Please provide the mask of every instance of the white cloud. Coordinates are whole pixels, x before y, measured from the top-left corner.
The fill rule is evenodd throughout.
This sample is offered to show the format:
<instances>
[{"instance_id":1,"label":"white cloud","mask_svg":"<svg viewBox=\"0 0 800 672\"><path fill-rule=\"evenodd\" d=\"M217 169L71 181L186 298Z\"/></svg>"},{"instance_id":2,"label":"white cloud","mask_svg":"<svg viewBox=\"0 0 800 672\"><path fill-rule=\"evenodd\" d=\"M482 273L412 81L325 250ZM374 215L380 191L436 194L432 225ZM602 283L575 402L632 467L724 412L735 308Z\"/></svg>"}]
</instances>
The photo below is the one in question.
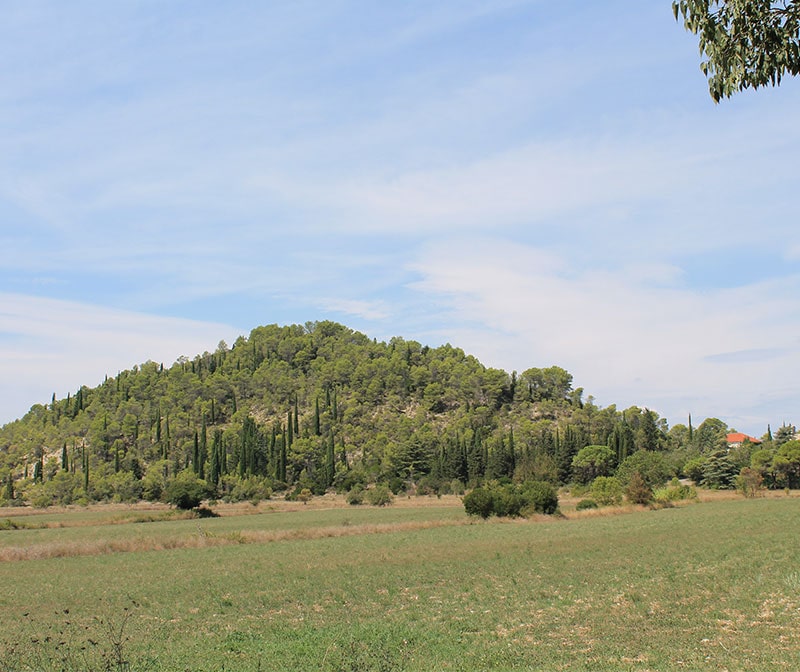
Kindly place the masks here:
<instances>
[{"instance_id":1,"label":"white cloud","mask_svg":"<svg viewBox=\"0 0 800 672\"><path fill-rule=\"evenodd\" d=\"M390 316L385 301L367 301L351 299L323 299L321 302L322 307L326 310L359 317L368 320L384 320Z\"/></svg>"},{"instance_id":2,"label":"white cloud","mask_svg":"<svg viewBox=\"0 0 800 672\"><path fill-rule=\"evenodd\" d=\"M180 355L192 356L205 351L213 351L221 339L232 343L239 334L228 325L141 314L74 302L4 293L0 293L0 367L5 380L0 389L1 422L9 421L24 414L34 403L48 403L53 392L60 398L82 386L99 384L104 377L148 360L158 361L170 366Z\"/></svg>"},{"instance_id":3,"label":"white cloud","mask_svg":"<svg viewBox=\"0 0 800 672\"><path fill-rule=\"evenodd\" d=\"M800 340L795 333L798 317L795 298L800 287L800 276L731 289L703 291L668 283L674 272L656 273L656 285L636 268L601 271L571 267L568 261L528 246L485 239L456 242L450 241L428 247L413 267L423 277L414 287L449 307L449 324L478 326L443 328L446 337L488 363L509 370L556 364L571 370L577 384L606 404L650 406L675 422L682 421L690 411L723 417L733 424L752 423L756 415L762 432L771 416L764 414L763 399L771 398L775 404L771 411L789 413L800 401L800 382L787 379L786 372L800 367Z\"/></svg>"}]
</instances>

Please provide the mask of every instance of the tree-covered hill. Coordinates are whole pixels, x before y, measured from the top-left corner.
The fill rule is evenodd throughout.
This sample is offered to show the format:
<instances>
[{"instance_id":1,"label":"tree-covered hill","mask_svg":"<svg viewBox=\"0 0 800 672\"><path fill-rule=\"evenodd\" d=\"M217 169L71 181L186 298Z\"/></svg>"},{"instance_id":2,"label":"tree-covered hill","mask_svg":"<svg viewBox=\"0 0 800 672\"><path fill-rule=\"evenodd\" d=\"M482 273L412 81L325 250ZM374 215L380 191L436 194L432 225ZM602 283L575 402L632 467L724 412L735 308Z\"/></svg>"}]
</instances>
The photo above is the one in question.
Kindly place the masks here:
<instances>
[{"instance_id":1,"label":"tree-covered hill","mask_svg":"<svg viewBox=\"0 0 800 672\"><path fill-rule=\"evenodd\" d=\"M379 482L395 491L456 492L490 479L546 480L557 484L609 474L640 449L658 455L666 473L678 473L691 458L699 459L717 448L725 426L669 429L656 413L634 407L619 413L614 406L600 408L572 386L572 376L561 367L530 368L519 375L488 367L451 345L432 348L397 337L382 343L334 322L317 322L304 325L259 327L233 344L167 366L150 361L121 372L94 388L84 386L65 398L34 406L23 418L0 428L0 499L6 504L26 501L40 505L105 500L165 499L181 485L202 485L201 492L213 498L256 499L283 490L291 497L303 492L348 491ZM607 446L608 467L586 466L578 453L586 447Z\"/></svg>"}]
</instances>

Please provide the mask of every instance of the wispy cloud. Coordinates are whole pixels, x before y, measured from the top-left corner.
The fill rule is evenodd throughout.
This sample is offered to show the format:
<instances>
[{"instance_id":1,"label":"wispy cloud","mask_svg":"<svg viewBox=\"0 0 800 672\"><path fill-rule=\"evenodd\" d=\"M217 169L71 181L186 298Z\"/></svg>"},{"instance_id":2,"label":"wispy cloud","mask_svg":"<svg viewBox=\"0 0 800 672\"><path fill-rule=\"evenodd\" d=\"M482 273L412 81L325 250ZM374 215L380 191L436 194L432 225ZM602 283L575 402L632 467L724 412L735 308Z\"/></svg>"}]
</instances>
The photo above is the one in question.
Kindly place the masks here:
<instances>
[{"instance_id":1,"label":"wispy cloud","mask_svg":"<svg viewBox=\"0 0 800 672\"><path fill-rule=\"evenodd\" d=\"M797 318L794 298L800 287L800 276L731 289L701 291L667 282L672 274L658 275L658 284L637 269L620 268L614 271L585 270L570 264L570 260L517 243L480 239L427 247L413 267L422 275L415 287L448 308L447 318L441 322L441 333L496 365L517 370L556 363L569 368L578 383L605 403L650 405L675 422L691 411L734 418L747 412L753 397L783 390L779 407L788 414L800 390L800 382L788 383L784 372L800 366L800 343L791 326ZM470 329L448 329L447 324L472 324ZM720 352L742 353L738 356L720 356Z\"/></svg>"},{"instance_id":2,"label":"wispy cloud","mask_svg":"<svg viewBox=\"0 0 800 672\"><path fill-rule=\"evenodd\" d=\"M150 360L171 364L181 355L191 356L206 351L213 351L220 339L232 343L239 334L229 325L142 314L67 301L4 293L0 294L0 365L5 383L0 388L0 402L5 420L20 417L34 403L46 403L54 391L59 398L83 385L97 385L107 375L115 375L120 370Z\"/></svg>"}]
</instances>

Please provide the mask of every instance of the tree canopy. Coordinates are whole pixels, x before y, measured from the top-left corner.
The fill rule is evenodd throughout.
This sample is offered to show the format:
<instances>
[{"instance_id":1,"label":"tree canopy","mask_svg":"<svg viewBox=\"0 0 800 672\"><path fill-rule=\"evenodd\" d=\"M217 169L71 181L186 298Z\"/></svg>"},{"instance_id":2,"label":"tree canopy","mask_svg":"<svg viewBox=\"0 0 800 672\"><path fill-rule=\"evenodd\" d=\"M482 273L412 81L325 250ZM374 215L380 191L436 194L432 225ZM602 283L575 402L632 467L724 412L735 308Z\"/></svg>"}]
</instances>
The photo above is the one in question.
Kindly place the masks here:
<instances>
[{"instance_id":1,"label":"tree canopy","mask_svg":"<svg viewBox=\"0 0 800 672\"><path fill-rule=\"evenodd\" d=\"M800 73L800 5L793 0L675 0L672 4L676 21L682 16L686 30L699 36L699 49L705 59L700 65L708 80L710 93L715 102L745 89L779 84L785 74L794 75Z\"/></svg>"}]
</instances>

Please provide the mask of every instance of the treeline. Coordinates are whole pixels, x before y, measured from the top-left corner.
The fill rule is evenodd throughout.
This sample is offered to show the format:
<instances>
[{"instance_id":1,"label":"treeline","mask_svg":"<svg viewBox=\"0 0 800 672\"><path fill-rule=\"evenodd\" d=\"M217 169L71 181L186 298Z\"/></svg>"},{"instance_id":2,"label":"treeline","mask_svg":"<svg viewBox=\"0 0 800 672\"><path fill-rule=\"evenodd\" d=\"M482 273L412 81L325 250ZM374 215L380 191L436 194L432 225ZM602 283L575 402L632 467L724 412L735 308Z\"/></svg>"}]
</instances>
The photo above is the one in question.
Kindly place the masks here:
<instances>
[{"instance_id":1,"label":"treeline","mask_svg":"<svg viewBox=\"0 0 800 672\"><path fill-rule=\"evenodd\" d=\"M24 418L0 428L0 500L4 504L30 503L41 505L96 501L164 500L173 482L199 482L208 497L237 500L266 498L279 491L290 497L383 484L394 492L458 493L487 481L545 481L558 485L601 475L577 458L586 447L604 446L614 455L609 467L600 469L607 476L637 453L657 454L669 475L683 474L686 463L712 455L725 428L708 420L695 430L681 425L671 429L654 411L634 407L618 412L614 406L601 408L572 385L572 376L561 367L531 368L518 375L483 366L477 359L450 345L433 348L399 338L380 343L332 321L304 325L259 327L229 347L223 341L213 353L181 358L169 367L151 361L121 372L93 388L84 386L63 398L34 406Z\"/></svg>"}]
</instances>

